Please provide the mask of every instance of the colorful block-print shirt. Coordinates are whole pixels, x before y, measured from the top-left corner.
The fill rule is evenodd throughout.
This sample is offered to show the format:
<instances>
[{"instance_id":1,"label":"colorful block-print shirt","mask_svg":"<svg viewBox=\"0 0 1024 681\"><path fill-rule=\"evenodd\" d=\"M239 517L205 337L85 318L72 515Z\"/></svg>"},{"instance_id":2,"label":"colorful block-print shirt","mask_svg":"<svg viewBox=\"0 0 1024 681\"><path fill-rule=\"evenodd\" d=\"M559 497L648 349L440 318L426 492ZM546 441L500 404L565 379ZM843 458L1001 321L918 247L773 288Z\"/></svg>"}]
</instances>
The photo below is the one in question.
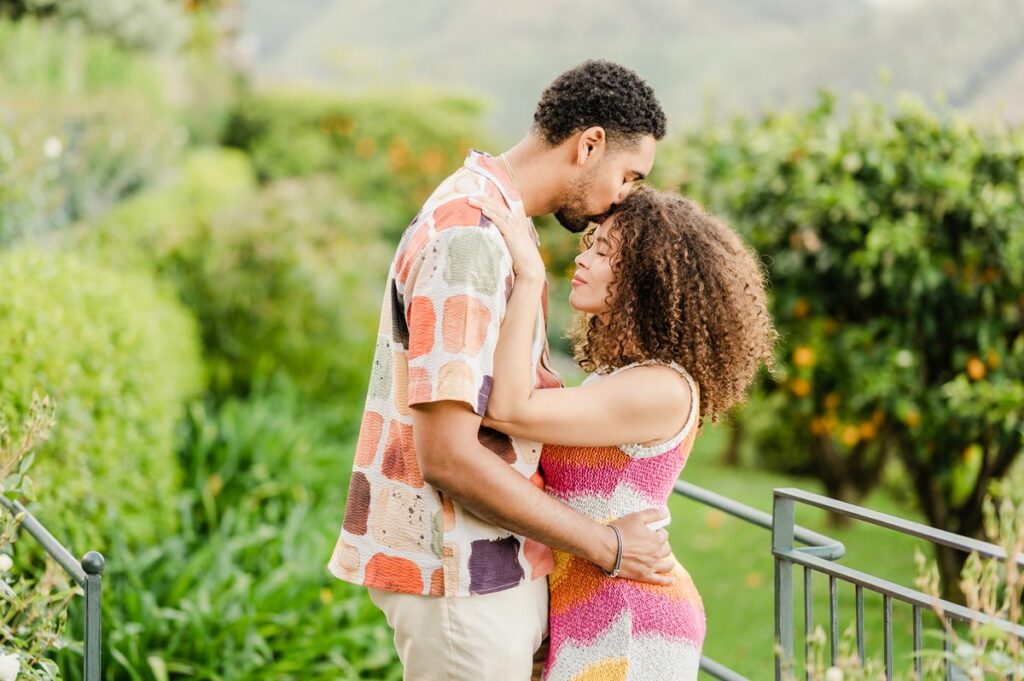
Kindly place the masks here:
<instances>
[{"instance_id":1,"label":"colorful block-print shirt","mask_svg":"<svg viewBox=\"0 0 1024 681\"><path fill-rule=\"evenodd\" d=\"M438 186L403 235L389 273L364 415L357 443L342 530L327 568L339 579L382 590L437 596L466 596L500 591L548 574L554 565L549 548L484 521L423 480L414 450L411 405L448 400L463 402L483 417L492 385L494 351L513 280L511 258L499 231L466 198L486 193L513 207L521 207L521 197L499 159L471 150L463 166ZM544 486L537 469L542 445L482 427L479 441L537 486ZM532 344L536 387L559 387L562 381L550 368L546 335L547 293L546 286Z\"/></svg>"}]
</instances>

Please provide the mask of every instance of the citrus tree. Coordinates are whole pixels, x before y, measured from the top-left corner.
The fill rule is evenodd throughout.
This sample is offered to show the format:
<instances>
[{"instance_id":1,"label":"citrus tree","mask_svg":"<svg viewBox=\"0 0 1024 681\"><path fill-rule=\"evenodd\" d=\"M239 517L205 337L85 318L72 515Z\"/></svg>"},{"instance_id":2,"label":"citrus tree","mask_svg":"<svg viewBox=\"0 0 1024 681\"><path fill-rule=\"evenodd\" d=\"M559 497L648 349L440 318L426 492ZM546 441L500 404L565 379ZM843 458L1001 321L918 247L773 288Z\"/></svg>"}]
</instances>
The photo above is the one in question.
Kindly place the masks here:
<instances>
[{"instance_id":1,"label":"citrus tree","mask_svg":"<svg viewBox=\"0 0 1024 681\"><path fill-rule=\"evenodd\" d=\"M804 469L819 476L831 496L855 501L877 484L886 462L897 456L923 513L933 526L976 537L982 530L982 501L991 481L1002 477L1024 448L1024 137L1020 128L974 126L953 115L937 116L918 103L904 100L893 112L877 102L857 101L840 113L831 95L823 93L815 106L803 112L771 115L757 121L737 120L726 126L708 125L688 137L661 166L673 168L661 180L703 200L710 208L727 216L764 257L770 275L773 311L782 337L779 375L764 377L754 403L740 418L758 450L775 464ZM940 550L939 566L947 584L955 584L963 560L956 552Z\"/></svg>"}]
</instances>

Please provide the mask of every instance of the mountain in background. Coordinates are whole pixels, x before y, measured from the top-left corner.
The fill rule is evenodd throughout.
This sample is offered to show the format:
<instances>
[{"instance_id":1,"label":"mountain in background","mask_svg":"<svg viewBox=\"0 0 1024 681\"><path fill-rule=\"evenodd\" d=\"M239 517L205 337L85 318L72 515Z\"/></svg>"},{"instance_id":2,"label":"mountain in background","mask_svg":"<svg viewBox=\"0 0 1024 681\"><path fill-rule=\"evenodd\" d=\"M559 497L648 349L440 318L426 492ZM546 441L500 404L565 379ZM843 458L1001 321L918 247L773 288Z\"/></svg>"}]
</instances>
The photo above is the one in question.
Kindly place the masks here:
<instances>
[{"instance_id":1,"label":"mountain in background","mask_svg":"<svg viewBox=\"0 0 1024 681\"><path fill-rule=\"evenodd\" d=\"M590 57L617 60L637 70L658 92L674 128L693 121L708 111L754 113L770 108L808 102L820 86L845 94L856 91L884 97L907 91L927 100L942 98L952 106L984 116L1024 119L1024 0L634 0L630 3L577 0L523 0L500 4L483 0L429 0L418 2L391 0L247 0L244 4L244 29L255 45L254 66L259 81L303 83L348 90L382 87L442 86L479 93L492 102L491 125L508 140L527 127L539 93L560 72Z\"/></svg>"}]
</instances>

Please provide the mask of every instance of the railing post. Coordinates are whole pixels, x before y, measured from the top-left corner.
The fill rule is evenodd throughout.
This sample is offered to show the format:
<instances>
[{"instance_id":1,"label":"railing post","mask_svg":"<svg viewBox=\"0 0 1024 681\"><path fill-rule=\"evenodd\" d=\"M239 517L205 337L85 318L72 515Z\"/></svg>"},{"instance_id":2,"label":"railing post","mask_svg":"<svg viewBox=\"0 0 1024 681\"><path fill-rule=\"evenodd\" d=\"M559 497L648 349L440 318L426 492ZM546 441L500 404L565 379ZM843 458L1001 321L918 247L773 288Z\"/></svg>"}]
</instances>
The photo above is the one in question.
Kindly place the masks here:
<instances>
[{"instance_id":1,"label":"railing post","mask_svg":"<svg viewBox=\"0 0 1024 681\"><path fill-rule=\"evenodd\" d=\"M791 553L794 548L795 509L793 500L775 496L773 504L772 548L775 559L774 575L775 583L775 639L778 649L775 659L775 680L781 681L783 670L792 667L794 660L793 588L792 581L793 566L791 561L778 557L779 553Z\"/></svg>"},{"instance_id":2,"label":"railing post","mask_svg":"<svg viewBox=\"0 0 1024 681\"><path fill-rule=\"evenodd\" d=\"M86 574L84 586L85 596L84 674L84 681L101 681L101 598L102 574L105 564L105 560L101 554L91 550L82 558L81 565Z\"/></svg>"}]
</instances>

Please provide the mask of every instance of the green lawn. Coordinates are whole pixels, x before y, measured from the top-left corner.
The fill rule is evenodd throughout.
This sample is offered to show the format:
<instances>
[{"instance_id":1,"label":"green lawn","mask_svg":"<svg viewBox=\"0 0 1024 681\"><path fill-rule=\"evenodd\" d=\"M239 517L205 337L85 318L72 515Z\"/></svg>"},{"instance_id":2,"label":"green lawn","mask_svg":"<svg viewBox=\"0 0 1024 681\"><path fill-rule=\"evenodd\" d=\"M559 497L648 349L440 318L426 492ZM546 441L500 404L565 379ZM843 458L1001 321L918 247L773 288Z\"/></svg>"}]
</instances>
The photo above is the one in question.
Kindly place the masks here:
<instances>
[{"instance_id":1,"label":"green lawn","mask_svg":"<svg viewBox=\"0 0 1024 681\"><path fill-rule=\"evenodd\" d=\"M704 654L755 680L772 678L773 670L773 562L770 552L770 532L674 494L670 504L673 520L670 529L674 551L682 564L689 570L703 598L709 622ZM824 511L797 506L797 523L842 541L848 550L841 563L911 587L917 571L913 559L915 545L931 553L925 543L870 525L858 522L840 530L829 527ZM709 428L701 435L681 478L770 513L774 487L796 487L821 494L821 487L815 481L742 468L729 468L718 465L717 454L721 449L723 433L719 428ZM894 603L894 649L897 675L910 669L911 608ZM882 597L865 592L866 651L869 657L882 657ZM854 586L839 582L839 612L841 632L853 627L855 620ZM814 581L814 622L828 627L828 578L817 574ZM802 568L794 572L796 635L799 665L803 647ZM919 521L913 512L899 506L884 493L876 493L861 505Z\"/></svg>"}]
</instances>

